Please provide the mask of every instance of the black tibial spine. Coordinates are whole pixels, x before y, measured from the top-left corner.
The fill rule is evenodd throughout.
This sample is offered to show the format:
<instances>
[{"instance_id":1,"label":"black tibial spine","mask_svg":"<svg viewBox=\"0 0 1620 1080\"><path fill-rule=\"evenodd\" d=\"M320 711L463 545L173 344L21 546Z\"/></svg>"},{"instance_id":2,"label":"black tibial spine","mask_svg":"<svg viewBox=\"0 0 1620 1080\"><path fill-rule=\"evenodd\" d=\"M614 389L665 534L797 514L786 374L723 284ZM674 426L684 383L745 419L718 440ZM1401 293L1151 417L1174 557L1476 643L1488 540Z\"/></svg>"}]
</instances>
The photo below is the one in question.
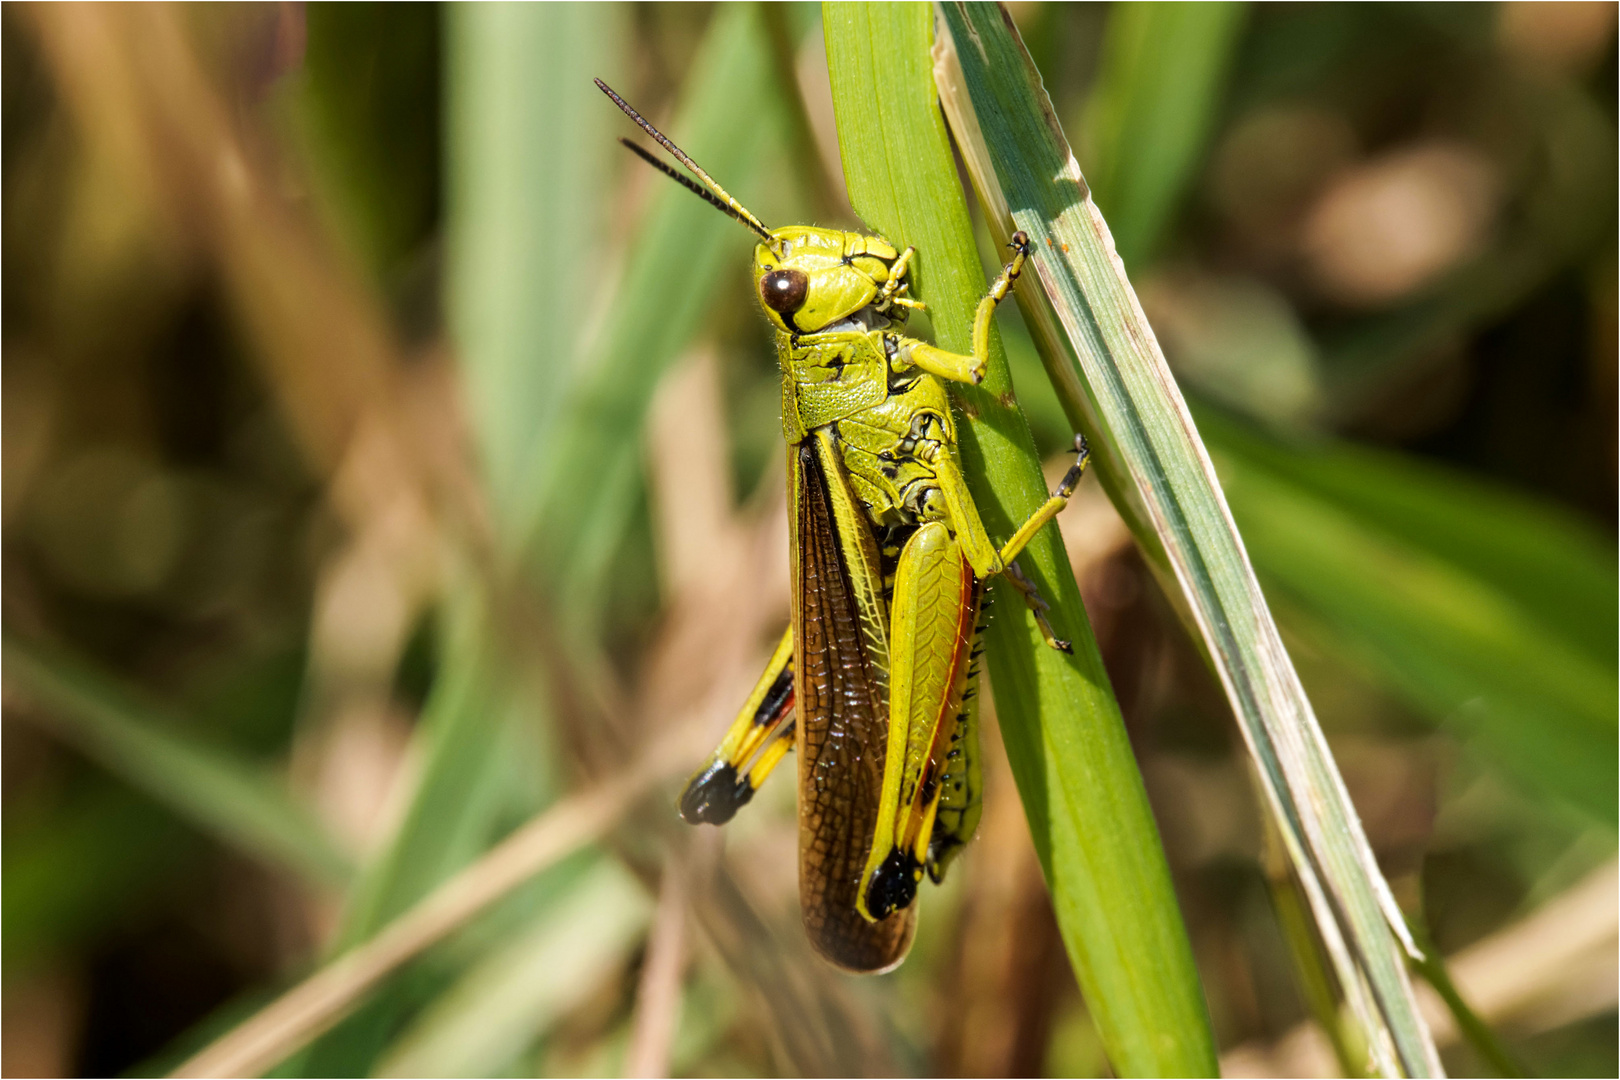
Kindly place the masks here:
<instances>
[{"instance_id":1,"label":"black tibial spine","mask_svg":"<svg viewBox=\"0 0 1620 1080\"><path fill-rule=\"evenodd\" d=\"M908 908L915 899L923 868L910 853L897 848L893 850L874 872L867 888L866 901L868 913L876 920L881 920L896 911Z\"/></svg>"},{"instance_id":2,"label":"black tibial spine","mask_svg":"<svg viewBox=\"0 0 1620 1080\"><path fill-rule=\"evenodd\" d=\"M937 885L943 883L947 865L953 852L966 844L951 832L939 826L937 821L928 846L926 868L929 878ZM940 779L941 783L949 785L958 790L967 782L967 776L951 771L960 767L961 747L954 745L964 737L967 713L966 704L977 694L976 673L976 661L970 669L970 683L963 695L963 711L958 715L956 731L952 738L953 746L946 759L950 767Z\"/></svg>"},{"instance_id":3,"label":"black tibial spine","mask_svg":"<svg viewBox=\"0 0 1620 1080\"><path fill-rule=\"evenodd\" d=\"M740 776L730 763L719 759L690 781L682 795L679 804L680 815L686 823L723 825L751 800L754 790L745 776Z\"/></svg>"},{"instance_id":4,"label":"black tibial spine","mask_svg":"<svg viewBox=\"0 0 1620 1080\"><path fill-rule=\"evenodd\" d=\"M971 701L978 695L980 659L985 651L983 636L988 621L984 615L984 606L988 606L989 597L985 596L982 601L969 658L966 682L950 750L947 756L947 767L939 781L954 790L960 790L970 777L961 769L962 747L960 743L968 734L967 723ZM929 843L926 864L927 875L937 885L943 883L947 867L955 851L966 845L955 834L936 825Z\"/></svg>"}]
</instances>

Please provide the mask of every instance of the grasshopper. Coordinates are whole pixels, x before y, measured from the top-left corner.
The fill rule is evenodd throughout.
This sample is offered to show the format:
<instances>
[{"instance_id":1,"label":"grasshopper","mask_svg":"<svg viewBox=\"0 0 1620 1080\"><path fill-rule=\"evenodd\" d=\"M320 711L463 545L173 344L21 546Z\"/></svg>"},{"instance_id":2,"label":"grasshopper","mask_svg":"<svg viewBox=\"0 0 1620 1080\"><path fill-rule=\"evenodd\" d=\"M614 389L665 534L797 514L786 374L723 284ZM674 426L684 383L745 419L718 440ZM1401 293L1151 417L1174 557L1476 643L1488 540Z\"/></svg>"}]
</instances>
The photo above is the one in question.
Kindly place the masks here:
<instances>
[{"instance_id":1,"label":"grasshopper","mask_svg":"<svg viewBox=\"0 0 1620 1080\"><path fill-rule=\"evenodd\" d=\"M985 581L1001 573L1025 596L1049 645L1067 651L1044 618L1045 605L1012 560L1064 506L1090 460L1083 437L1076 437L1077 458L1052 496L999 548L992 542L964 481L945 381L976 384L984 378L993 311L1013 288L1031 248L1024 232L1012 236L1013 255L976 309L971 356L953 353L900 333L909 311L924 307L906 294L914 248L900 249L880 236L805 226L769 229L600 79L597 87L697 179L690 179L629 139L619 140L646 161L758 234L752 273L757 297L773 329L782 373L782 420L787 453L793 591L791 623L740 713L705 766L690 779L678 803L687 822L724 824L744 805L791 749L798 751L799 876L802 918L812 946L831 963L853 972L882 972L903 961L915 931L915 897L924 872L937 883L976 829L981 810L975 696Z\"/></svg>"}]
</instances>

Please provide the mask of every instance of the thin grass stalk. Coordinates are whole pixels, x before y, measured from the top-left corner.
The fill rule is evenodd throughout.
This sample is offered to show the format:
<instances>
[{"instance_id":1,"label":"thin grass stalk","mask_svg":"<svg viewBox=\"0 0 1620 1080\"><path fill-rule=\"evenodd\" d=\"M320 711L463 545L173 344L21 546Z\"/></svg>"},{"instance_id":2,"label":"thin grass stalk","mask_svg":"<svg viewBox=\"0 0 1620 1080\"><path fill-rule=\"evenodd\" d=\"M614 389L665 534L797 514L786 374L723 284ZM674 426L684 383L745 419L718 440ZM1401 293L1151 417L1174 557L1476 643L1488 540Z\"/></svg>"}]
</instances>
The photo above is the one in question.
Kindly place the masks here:
<instances>
[{"instance_id":1,"label":"thin grass stalk","mask_svg":"<svg viewBox=\"0 0 1620 1080\"><path fill-rule=\"evenodd\" d=\"M1019 290L1019 301L1067 415L1094 437L1105 484L1208 657L1234 708L1264 795L1305 893L1350 1009L1363 1029L1375 1067L1385 1075L1441 1075L1442 1068L1407 977L1405 959L1417 953L1374 857L1250 565L1203 444L1123 269L1034 67L1006 10L993 4L941 6L943 23L936 73L943 102L994 236L1003 241L1015 228L1025 230L1038 245L1031 263L1042 288Z\"/></svg>"},{"instance_id":2,"label":"thin grass stalk","mask_svg":"<svg viewBox=\"0 0 1620 1080\"><path fill-rule=\"evenodd\" d=\"M452 933L537 874L600 837L623 817L636 802L694 752L697 716L688 718L622 774L588 791L564 799L523 826L384 927L378 934L331 962L179 1066L171 1076L257 1076L284 1059L340 1020L391 973Z\"/></svg>"},{"instance_id":3,"label":"thin grass stalk","mask_svg":"<svg viewBox=\"0 0 1620 1080\"><path fill-rule=\"evenodd\" d=\"M1532 1072L1475 1011L1463 996L1450 975L1447 963L1433 943L1421 922L1414 919L1408 925L1424 953L1423 958L1414 962L1414 967L1445 1004L1457 1026L1460 1035L1500 1076L1512 1078L1532 1076Z\"/></svg>"},{"instance_id":4,"label":"thin grass stalk","mask_svg":"<svg viewBox=\"0 0 1620 1080\"><path fill-rule=\"evenodd\" d=\"M684 869L675 857L667 855L659 895L637 989L629 1042L623 1072L626 1077L662 1077L670 1075L670 1058L680 1015L687 947L688 901Z\"/></svg>"},{"instance_id":5,"label":"thin grass stalk","mask_svg":"<svg viewBox=\"0 0 1620 1080\"><path fill-rule=\"evenodd\" d=\"M1003 737L1048 882L1067 951L1113 1065L1121 1075L1212 1075L1216 1066L1208 1019L1161 844L1111 689L1056 527L1048 527L1028 547L1020 564L1051 604L1055 632L1073 642L1073 656L1049 649L1016 590L993 585L997 605L987 633L987 660ZM829 3L822 14L845 178L853 207L866 224L901 246L914 245L913 294L928 303L935 339L945 349L969 350L973 312L986 286L930 71L931 10L921 5ZM972 494L992 535L1005 536L1045 499L1045 485L1028 427L1016 404L998 334L993 332L987 378L979 388L952 388L961 418L961 453Z\"/></svg>"}]
</instances>

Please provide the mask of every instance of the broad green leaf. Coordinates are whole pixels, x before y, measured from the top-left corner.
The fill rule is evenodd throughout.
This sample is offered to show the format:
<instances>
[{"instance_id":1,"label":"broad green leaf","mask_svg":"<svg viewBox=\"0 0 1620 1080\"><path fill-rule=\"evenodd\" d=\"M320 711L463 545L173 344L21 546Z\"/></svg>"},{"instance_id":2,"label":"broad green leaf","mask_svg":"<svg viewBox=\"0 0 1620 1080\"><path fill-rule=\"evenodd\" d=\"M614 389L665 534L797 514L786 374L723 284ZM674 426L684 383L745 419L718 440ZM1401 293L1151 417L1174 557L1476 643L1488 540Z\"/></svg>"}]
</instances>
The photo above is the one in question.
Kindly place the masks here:
<instances>
[{"instance_id":1,"label":"broad green leaf","mask_svg":"<svg viewBox=\"0 0 1620 1080\"><path fill-rule=\"evenodd\" d=\"M1075 646L1072 657L1048 648L1016 591L996 585L997 606L987 634L987 657L1001 728L1071 960L1116 1071L1126 1075L1209 1075L1215 1070L1214 1049L1202 996L1156 829L1113 695L1055 527L1047 528L1028 548L1020 563L1053 607L1052 625ZM932 9L921 5L833 3L824 6L823 20L845 176L852 205L866 224L901 246L914 245L913 294L926 302L941 347L969 351L973 313L987 286L934 90L930 60ZM1030 434L1013 396L998 333L992 335L989 372L981 388L959 391L963 460L975 500L992 535L1005 537L1044 500L1046 490Z\"/></svg>"},{"instance_id":2,"label":"broad green leaf","mask_svg":"<svg viewBox=\"0 0 1620 1080\"><path fill-rule=\"evenodd\" d=\"M1021 228L1036 242L1031 271L1042 287L1019 290L1019 303L1070 420L1093 435L1103 482L1210 659L1237 716L1266 799L1311 906L1351 1010L1368 1037L1374 1063L1382 1073L1436 1074L1441 1067L1404 970L1409 939L1265 602L1195 427L1138 303L1033 66L1003 8L952 3L941 8L953 48L937 64L942 99L993 234L999 241Z\"/></svg>"}]
</instances>

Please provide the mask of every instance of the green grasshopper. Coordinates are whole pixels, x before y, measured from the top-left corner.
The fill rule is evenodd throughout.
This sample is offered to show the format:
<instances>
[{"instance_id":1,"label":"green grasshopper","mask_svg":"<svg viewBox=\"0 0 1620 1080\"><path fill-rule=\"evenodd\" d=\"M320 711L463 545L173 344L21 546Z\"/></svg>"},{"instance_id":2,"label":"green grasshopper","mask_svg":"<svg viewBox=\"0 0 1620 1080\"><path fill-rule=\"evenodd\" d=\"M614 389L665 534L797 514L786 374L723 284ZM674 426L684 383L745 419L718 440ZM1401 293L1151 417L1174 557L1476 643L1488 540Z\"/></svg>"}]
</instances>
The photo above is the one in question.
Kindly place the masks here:
<instances>
[{"instance_id":1,"label":"green grasshopper","mask_svg":"<svg viewBox=\"0 0 1620 1080\"><path fill-rule=\"evenodd\" d=\"M879 236L812 227L769 229L604 83L596 84L618 107L697 178L697 183L626 138L620 141L653 166L759 234L753 266L756 295L774 329L782 373L782 419L787 453L793 592L791 624L741 711L706 765L691 778L678 805L688 822L723 824L750 798L790 749L799 751L800 900L804 924L814 949L836 965L855 972L887 971L904 959L915 931L915 893L925 871L937 883L976 829L981 810L975 689L985 580L1001 573L1025 595L1049 645L1068 651L1044 619L1045 606L1012 559L1063 508L1089 462L1084 438L1076 437L1077 460L1048 501L998 550L983 525L958 463L956 428L943 380L977 385L986 373L990 319L1017 279L1030 250L1024 232L1012 237L1013 255L976 309L971 356L953 353L897 332L909 310L924 306L906 295L913 248L901 250Z\"/></svg>"}]
</instances>

